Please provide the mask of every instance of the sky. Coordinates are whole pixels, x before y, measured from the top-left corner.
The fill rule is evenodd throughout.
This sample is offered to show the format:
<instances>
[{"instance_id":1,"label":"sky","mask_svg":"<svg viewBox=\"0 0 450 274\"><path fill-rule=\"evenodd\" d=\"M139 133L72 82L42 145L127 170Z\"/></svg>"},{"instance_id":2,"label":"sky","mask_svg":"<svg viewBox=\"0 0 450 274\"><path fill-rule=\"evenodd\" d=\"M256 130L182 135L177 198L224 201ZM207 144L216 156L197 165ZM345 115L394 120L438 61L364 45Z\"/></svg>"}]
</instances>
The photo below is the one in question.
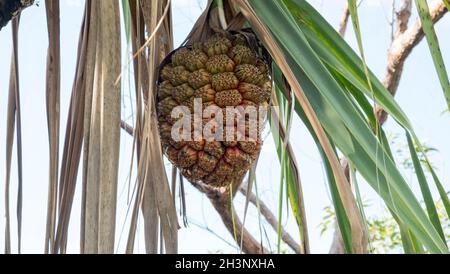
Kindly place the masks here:
<instances>
[{"instance_id":1,"label":"sky","mask_svg":"<svg viewBox=\"0 0 450 274\"><path fill-rule=\"evenodd\" d=\"M39 1L41 5L31 7L24 12L21 20L19 56L23 138L24 201L23 208L23 232L22 249L24 253L42 253L44 245L48 180L48 141L45 108L45 75L46 53L48 45L44 1ZM426 43L421 43L413 52L406 62L403 76L396 99L411 120L420 139L438 150L429 155L446 189L450 190L450 155L449 128L450 115L443 113L446 108L444 97ZM298 162L304 191L306 211L312 252L317 253L327 252L330 246L332 231L321 235L319 226L325 214L323 208L332 204L324 176L324 169L313 140L299 120L295 120L291 135L291 139ZM207 199L191 186L186 185L188 227L182 227L179 232L179 253L240 253L237 246ZM368 65L381 80L384 76L391 30L389 23L392 0L364 0L359 9L364 48ZM62 62L61 95L61 133L63 138L75 68L77 44L84 4L84 0L61 0L61 40ZM272 139L267 135L257 170L258 193L262 200L277 214L279 190L280 170ZM11 51L11 33L9 25L0 32L0 189L4 189L5 165L6 113ZM129 162L131 158L132 139L122 133L121 144L121 157L119 173L117 233L117 252L124 253L129 219L127 212ZM205 6L205 0L173 0L173 21L175 45L180 45ZM310 0L311 4L336 28L339 24L345 0ZM69 253L77 253L79 244L80 188L78 183L70 224L68 248ZM450 16L446 16L436 27L445 64L450 67L450 36L443 34L450 33ZM360 187L364 200L370 201L371 206L367 211L368 216L386 216L383 203L366 183L361 182ZM131 123L133 118L130 87L125 79L123 87L123 119ZM252 206L248 212L246 227L257 239L261 239L257 212ZM264 220L260 222L265 232L262 238L266 247L276 251L276 234ZM12 168L11 209L14 218L17 177L16 155L14 151ZM281 222L296 239L298 234L294 219L285 211ZM389 136L402 135L402 130L390 119L384 128ZM5 234L4 201L2 193L0 197L0 235ZM418 194L418 187L411 170L402 170L412 189ZM141 221L138 227L141 236L136 240L136 252L145 252ZM350 24L345 40L356 50L358 46ZM238 196L234 203L241 217L245 204L244 197ZM12 220L13 252L16 244L16 221ZM394 150L404 148L406 141L401 138L393 145ZM0 249L4 247L4 237L0 236ZM417 13L413 12L412 21L417 20ZM167 163L167 170L170 175L170 167ZM130 69L124 65L123 71ZM125 56L123 64L128 63Z\"/></svg>"}]
</instances>

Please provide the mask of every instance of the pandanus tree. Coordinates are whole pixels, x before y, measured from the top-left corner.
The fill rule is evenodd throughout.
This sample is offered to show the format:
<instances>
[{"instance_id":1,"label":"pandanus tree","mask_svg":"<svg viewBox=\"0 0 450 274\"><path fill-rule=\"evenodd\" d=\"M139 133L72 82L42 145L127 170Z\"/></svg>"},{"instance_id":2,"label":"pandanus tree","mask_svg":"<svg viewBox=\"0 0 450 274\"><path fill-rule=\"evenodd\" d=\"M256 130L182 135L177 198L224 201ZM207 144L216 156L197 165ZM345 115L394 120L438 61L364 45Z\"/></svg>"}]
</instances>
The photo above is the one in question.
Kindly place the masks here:
<instances>
[{"instance_id":1,"label":"pandanus tree","mask_svg":"<svg viewBox=\"0 0 450 274\"><path fill-rule=\"evenodd\" d=\"M130 167L136 174L125 253L134 253L139 217L144 221L145 248L148 253L177 253L179 224L175 195L186 179L199 191L207 196L244 253L269 253L268 249L246 230L233 205L233 199L240 192L246 196L245 211L253 203L278 234L278 253L282 240L296 253L310 253L307 219L300 170L293 150L291 130L296 116L306 126L320 151L336 216L336 233L331 253L367 253L369 240L363 207L356 181L357 176L373 188L386 205L399 227L404 251L408 253L448 253L447 241L431 192L435 187L447 213L450 216L450 202L445 188L432 166L410 120L394 99L402 73L404 62L415 46L425 37L441 84L445 100L450 106L450 84L433 25L448 12L449 1L415 1L420 19L415 25L408 26L413 5L412 0L403 0L396 19L396 29L389 55L388 70L384 83L377 79L366 64L356 0L348 0L339 34L307 0L260 1L256 0L211 0L181 47L174 50L170 0L85 1L85 11L79 38L76 68L69 110L60 109L60 9L58 0L45 0L49 43L48 52L46 97L49 144L49 178L45 253L66 253L75 188L81 187L80 253L115 253L118 172L121 130L126 131L134 141ZM248 140L208 140L204 136L194 140L176 140L172 132L178 117L171 116L175 109L195 109L194 99L202 99L200 107L215 107L215 117L227 107L266 107L268 111L256 121L256 128L266 127L272 133L281 169L280 192L285 194L298 228L297 237L292 237L254 192L256 172L262 141L261 136ZM12 17L13 41L7 123L6 214L5 253L11 253L10 192L11 156L16 132L19 174L18 223L19 253L21 244L21 173L21 149L20 84L18 64L19 13L34 1L0 1L0 26L5 25ZM422 195L414 193L397 165L383 126L389 115L402 128ZM122 47L121 31L132 49L129 65L132 69L135 122L132 126L121 120ZM348 23L352 23L360 52L355 52L343 38ZM63 149L60 153L60 114L68 111ZM165 156L174 164L170 176L166 173ZM245 137L248 125L244 114L244 132L236 131ZM426 170L433 174L431 183L424 174ZM204 117L200 117L200 126L205 126Z\"/></svg>"}]
</instances>

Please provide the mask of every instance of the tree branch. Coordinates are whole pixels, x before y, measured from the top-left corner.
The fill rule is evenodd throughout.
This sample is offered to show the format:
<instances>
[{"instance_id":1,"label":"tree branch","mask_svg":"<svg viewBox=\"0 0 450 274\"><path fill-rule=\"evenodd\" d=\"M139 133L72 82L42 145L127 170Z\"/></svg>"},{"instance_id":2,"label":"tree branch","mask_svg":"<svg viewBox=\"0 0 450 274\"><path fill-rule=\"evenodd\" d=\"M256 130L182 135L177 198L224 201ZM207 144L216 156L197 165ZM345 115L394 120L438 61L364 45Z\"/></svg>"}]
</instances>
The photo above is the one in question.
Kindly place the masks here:
<instances>
[{"instance_id":1,"label":"tree branch","mask_svg":"<svg viewBox=\"0 0 450 274\"><path fill-rule=\"evenodd\" d=\"M193 186L206 195L214 207L221 217L222 220L228 230L234 237L235 240L239 245L242 241L242 251L247 254L268 254L271 253L267 250L244 228L242 223L236 213L231 201L233 200L228 188L216 188L210 187L201 183L193 183Z\"/></svg>"},{"instance_id":2,"label":"tree branch","mask_svg":"<svg viewBox=\"0 0 450 274\"><path fill-rule=\"evenodd\" d=\"M401 11L397 13L397 30L388 52L388 61L387 70L383 84L393 96L395 96L399 86L404 66L405 61L411 53L414 48L421 42L424 36L420 20L417 20L414 25L407 29L408 22L411 14L411 5L410 0L404 0L404 4ZM441 0L436 0L430 4L430 13L433 23L437 23L447 11L444 4ZM378 104L376 107L376 113L380 124L382 125L386 122L388 115Z\"/></svg>"},{"instance_id":3,"label":"tree branch","mask_svg":"<svg viewBox=\"0 0 450 274\"><path fill-rule=\"evenodd\" d=\"M245 196L248 197L250 202L256 206L259 204L259 208L261 213L275 231L278 231L279 224L275 215L271 211L264 201L258 199L254 193L248 193L246 184L240 188L240 192ZM302 253L300 245L296 242L290 234L282 227L281 234L281 238L295 253L300 254Z\"/></svg>"},{"instance_id":4,"label":"tree branch","mask_svg":"<svg viewBox=\"0 0 450 274\"><path fill-rule=\"evenodd\" d=\"M404 33L408 28L408 24L411 16L412 6L412 0L404 0L400 9L400 11L396 12L396 29L395 36L393 37L397 37Z\"/></svg>"},{"instance_id":5,"label":"tree branch","mask_svg":"<svg viewBox=\"0 0 450 274\"><path fill-rule=\"evenodd\" d=\"M344 37L346 32L349 19L350 15L350 13L348 3L346 3L344 9L340 24L339 29L339 34L343 37Z\"/></svg>"}]
</instances>

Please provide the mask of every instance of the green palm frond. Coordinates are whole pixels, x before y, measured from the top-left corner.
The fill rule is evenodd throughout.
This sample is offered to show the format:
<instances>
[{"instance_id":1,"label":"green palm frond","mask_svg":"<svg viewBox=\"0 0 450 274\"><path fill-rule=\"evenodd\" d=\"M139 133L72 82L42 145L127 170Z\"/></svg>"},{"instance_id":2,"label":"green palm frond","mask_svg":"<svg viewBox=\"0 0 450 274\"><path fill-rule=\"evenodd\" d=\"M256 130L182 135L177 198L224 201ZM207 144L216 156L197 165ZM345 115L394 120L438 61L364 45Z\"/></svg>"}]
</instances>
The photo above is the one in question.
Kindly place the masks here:
<instances>
[{"instance_id":1,"label":"green palm frond","mask_svg":"<svg viewBox=\"0 0 450 274\"><path fill-rule=\"evenodd\" d=\"M367 82L368 73L364 73L364 64L339 36L321 17L306 1L296 0L279 2L265 1L249 1L259 18L270 31L271 38L282 50L290 67L294 73L330 139L355 168L376 191L388 206L427 249L433 252L448 253L445 242L430 221L415 195L400 172L391 156L370 127L371 122L360 113L359 108L369 108L369 103L359 107L357 100L361 101L361 95L354 100L352 94L347 91L352 90L370 97L371 89ZM374 99L380 104L396 119L400 126L406 127L414 134L411 124L392 97L375 77L370 75ZM336 79L336 70L346 81Z\"/></svg>"}]
</instances>

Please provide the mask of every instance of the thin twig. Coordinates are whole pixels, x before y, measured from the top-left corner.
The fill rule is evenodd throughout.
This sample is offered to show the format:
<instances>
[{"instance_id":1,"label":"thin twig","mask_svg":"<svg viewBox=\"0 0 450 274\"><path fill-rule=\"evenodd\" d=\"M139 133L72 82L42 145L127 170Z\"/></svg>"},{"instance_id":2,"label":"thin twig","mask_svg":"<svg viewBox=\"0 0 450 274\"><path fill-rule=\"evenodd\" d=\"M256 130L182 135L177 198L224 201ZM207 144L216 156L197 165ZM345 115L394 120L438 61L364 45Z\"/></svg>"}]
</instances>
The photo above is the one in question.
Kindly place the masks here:
<instances>
[{"instance_id":1,"label":"thin twig","mask_svg":"<svg viewBox=\"0 0 450 274\"><path fill-rule=\"evenodd\" d=\"M133 127L124 121L121 121L121 128L132 137L134 136L134 133L135 131Z\"/></svg>"}]
</instances>

